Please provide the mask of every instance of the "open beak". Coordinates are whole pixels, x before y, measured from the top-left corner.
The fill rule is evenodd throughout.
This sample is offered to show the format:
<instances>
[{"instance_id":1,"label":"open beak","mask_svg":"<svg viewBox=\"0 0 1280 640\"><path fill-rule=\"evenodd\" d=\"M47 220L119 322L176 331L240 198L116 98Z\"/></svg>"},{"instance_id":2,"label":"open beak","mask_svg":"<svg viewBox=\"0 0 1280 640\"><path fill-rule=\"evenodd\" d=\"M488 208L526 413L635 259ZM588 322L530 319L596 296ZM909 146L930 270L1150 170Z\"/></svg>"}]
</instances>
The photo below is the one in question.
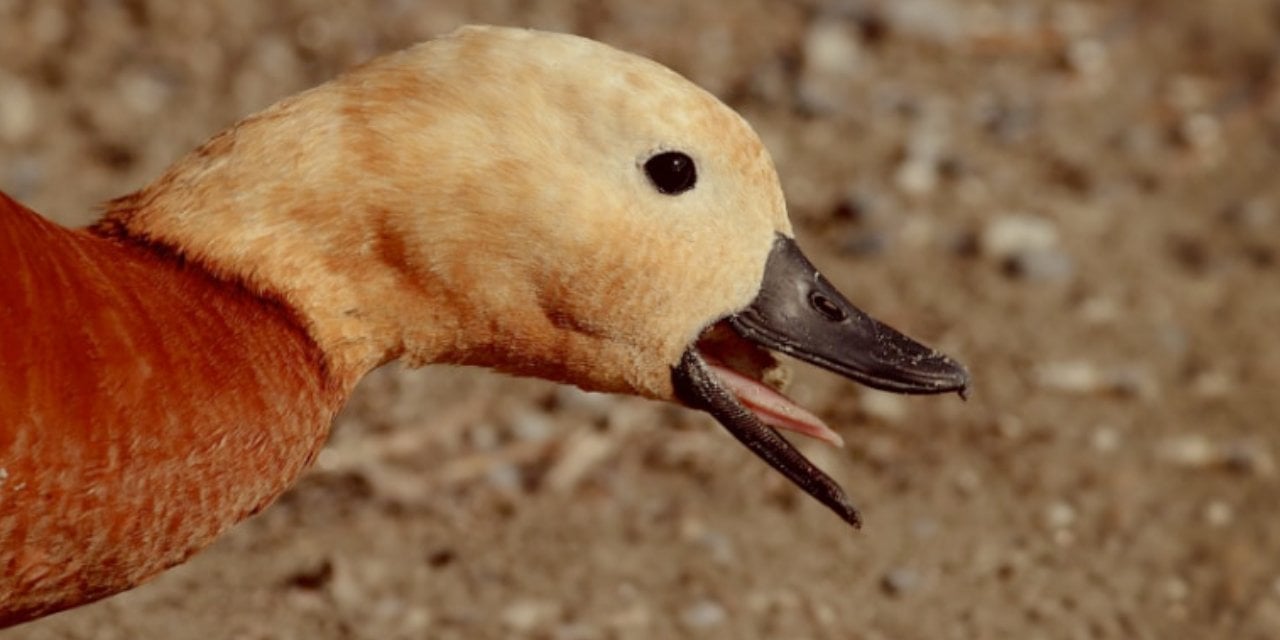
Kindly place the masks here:
<instances>
[{"instance_id":1,"label":"open beak","mask_svg":"<svg viewBox=\"0 0 1280 640\"><path fill-rule=\"evenodd\" d=\"M839 445L839 437L816 417L761 382L760 367L749 364L727 344L749 342L814 364L871 387L904 394L932 394L956 391L963 397L969 384L969 374L961 364L875 320L846 300L805 257L793 239L779 235L768 258L761 290L750 306L718 323L717 327L727 326L734 335L713 343L703 340L689 348L673 370L673 382L678 398L690 407L707 411L754 453L856 528L862 523L858 512L839 485L805 458L774 427L792 430Z\"/></svg>"}]
</instances>

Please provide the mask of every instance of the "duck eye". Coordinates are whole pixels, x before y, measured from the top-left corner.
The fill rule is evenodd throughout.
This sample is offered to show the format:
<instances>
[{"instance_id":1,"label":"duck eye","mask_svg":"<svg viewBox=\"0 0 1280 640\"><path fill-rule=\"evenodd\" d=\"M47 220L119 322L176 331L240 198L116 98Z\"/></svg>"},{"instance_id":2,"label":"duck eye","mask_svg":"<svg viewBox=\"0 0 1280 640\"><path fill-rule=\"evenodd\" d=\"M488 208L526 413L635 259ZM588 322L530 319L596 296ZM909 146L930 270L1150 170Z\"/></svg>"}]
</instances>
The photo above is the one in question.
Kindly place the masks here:
<instances>
[{"instance_id":1,"label":"duck eye","mask_svg":"<svg viewBox=\"0 0 1280 640\"><path fill-rule=\"evenodd\" d=\"M644 169L651 182L659 192L669 195L677 195L694 187L697 179L697 171L693 160L686 154L676 151L670 151L657 154L645 162Z\"/></svg>"}]
</instances>

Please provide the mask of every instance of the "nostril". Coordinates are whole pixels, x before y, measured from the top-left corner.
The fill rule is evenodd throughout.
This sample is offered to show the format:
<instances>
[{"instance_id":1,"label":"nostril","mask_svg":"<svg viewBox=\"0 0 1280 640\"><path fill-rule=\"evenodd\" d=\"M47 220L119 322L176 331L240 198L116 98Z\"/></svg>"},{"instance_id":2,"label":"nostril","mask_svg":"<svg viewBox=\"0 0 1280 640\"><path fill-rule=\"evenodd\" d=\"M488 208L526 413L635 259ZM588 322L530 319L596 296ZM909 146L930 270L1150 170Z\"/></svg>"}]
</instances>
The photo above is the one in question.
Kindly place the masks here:
<instances>
[{"instance_id":1,"label":"nostril","mask_svg":"<svg viewBox=\"0 0 1280 640\"><path fill-rule=\"evenodd\" d=\"M813 308L832 322L840 322L847 319L847 313L835 302L821 293L815 291L810 294L809 299L810 303Z\"/></svg>"}]
</instances>

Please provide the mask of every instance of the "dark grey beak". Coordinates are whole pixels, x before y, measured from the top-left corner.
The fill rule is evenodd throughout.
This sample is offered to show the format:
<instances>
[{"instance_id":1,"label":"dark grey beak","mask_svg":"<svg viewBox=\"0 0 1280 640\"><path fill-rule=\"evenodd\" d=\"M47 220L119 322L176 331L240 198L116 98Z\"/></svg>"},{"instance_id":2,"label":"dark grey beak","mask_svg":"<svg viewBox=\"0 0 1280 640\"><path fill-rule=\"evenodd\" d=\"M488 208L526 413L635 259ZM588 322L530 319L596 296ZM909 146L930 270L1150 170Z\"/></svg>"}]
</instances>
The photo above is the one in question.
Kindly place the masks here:
<instances>
[{"instance_id":1,"label":"dark grey beak","mask_svg":"<svg viewBox=\"0 0 1280 640\"><path fill-rule=\"evenodd\" d=\"M810 263L792 239L779 235L768 259L761 290L750 306L724 320L743 338L829 370L866 385L888 391L907 394L966 393L970 377L964 366L868 316L843 297ZM676 393L688 406L706 411L758 456L855 527L861 526L860 514L837 483L810 462L772 428L762 422L721 384L695 348L690 347L672 373Z\"/></svg>"}]
</instances>

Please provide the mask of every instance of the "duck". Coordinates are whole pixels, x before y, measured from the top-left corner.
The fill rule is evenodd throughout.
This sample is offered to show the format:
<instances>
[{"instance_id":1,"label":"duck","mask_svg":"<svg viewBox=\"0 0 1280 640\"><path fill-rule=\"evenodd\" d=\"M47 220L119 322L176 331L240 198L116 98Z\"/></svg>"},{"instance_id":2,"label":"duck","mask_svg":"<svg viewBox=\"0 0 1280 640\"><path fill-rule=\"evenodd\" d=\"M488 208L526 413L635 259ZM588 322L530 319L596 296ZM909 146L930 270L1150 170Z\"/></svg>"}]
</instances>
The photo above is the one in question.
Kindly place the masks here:
<instances>
[{"instance_id":1,"label":"duck","mask_svg":"<svg viewBox=\"0 0 1280 640\"><path fill-rule=\"evenodd\" d=\"M851 525L860 526L860 515L841 487L777 432L781 428L839 445L837 432L768 383L782 353L875 388L911 395L966 391L970 375L962 364L874 319L851 303L806 258L795 239L778 175L761 140L743 118L706 91L656 62L585 38L514 28L474 26L380 57L244 119L180 159L147 187L105 203L100 220L84 229L56 225L0 192L0 526L0 628L124 592L193 556L233 525L271 505L317 458L336 414L363 375L386 363L467 365L676 404L709 413L747 448Z\"/></svg>"}]
</instances>

